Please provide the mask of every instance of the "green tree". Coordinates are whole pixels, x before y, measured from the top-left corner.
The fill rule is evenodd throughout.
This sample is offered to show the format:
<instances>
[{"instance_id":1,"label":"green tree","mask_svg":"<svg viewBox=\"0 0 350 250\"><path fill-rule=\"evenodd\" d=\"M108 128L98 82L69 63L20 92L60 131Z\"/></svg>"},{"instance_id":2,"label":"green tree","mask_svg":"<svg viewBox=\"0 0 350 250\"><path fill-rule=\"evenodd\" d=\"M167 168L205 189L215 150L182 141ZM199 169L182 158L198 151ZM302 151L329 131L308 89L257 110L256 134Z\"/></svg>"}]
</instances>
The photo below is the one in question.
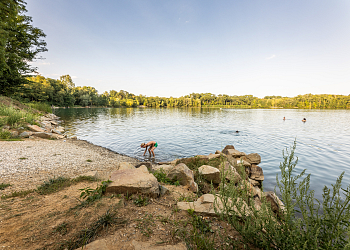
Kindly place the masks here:
<instances>
[{"instance_id":1,"label":"green tree","mask_svg":"<svg viewBox=\"0 0 350 250\"><path fill-rule=\"evenodd\" d=\"M38 53L46 51L46 42L42 39L46 36L42 30L31 25L32 19L31 17L25 15L26 9L26 3L22 0L1 0L0 7L0 56L0 94L8 95L12 93L22 85L28 82L26 78L32 73L36 71L36 68L30 65L30 62L37 58Z\"/></svg>"}]
</instances>

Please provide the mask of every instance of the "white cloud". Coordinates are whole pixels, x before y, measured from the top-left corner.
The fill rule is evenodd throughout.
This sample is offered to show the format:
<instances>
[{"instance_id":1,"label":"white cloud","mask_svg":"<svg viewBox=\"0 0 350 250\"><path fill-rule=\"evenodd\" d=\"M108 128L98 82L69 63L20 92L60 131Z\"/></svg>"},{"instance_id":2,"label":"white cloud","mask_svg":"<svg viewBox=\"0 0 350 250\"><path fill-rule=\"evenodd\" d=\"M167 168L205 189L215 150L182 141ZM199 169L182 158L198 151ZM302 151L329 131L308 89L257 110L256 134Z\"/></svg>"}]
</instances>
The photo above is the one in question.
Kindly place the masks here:
<instances>
[{"instance_id":1,"label":"white cloud","mask_svg":"<svg viewBox=\"0 0 350 250\"><path fill-rule=\"evenodd\" d=\"M276 57L276 55L272 55L272 56L266 58L266 60L268 60L272 59Z\"/></svg>"}]
</instances>

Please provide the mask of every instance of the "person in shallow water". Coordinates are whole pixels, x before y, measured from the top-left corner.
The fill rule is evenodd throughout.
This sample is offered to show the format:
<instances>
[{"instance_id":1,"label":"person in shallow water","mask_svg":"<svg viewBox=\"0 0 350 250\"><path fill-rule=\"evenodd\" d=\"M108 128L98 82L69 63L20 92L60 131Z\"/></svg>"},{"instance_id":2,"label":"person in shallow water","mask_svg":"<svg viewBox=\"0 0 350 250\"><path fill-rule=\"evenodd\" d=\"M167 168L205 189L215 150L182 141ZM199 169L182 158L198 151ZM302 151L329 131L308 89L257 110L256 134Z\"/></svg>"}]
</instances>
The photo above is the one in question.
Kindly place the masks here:
<instances>
[{"instance_id":1,"label":"person in shallow water","mask_svg":"<svg viewBox=\"0 0 350 250\"><path fill-rule=\"evenodd\" d=\"M151 157L153 153L153 157L155 157L154 151L157 147L158 146L157 142L153 141L151 141L145 144L146 143L143 143L141 144L141 148L145 148L145 151L143 155L145 155L145 153L147 152L147 148Z\"/></svg>"},{"instance_id":2,"label":"person in shallow water","mask_svg":"<svg viewBox=\"0 0 350 250\"><path fill-rule=\"evenodd\" d=\"M302 122L306 122L306 118L303 118Z\"/></svg>"}]
</instances>

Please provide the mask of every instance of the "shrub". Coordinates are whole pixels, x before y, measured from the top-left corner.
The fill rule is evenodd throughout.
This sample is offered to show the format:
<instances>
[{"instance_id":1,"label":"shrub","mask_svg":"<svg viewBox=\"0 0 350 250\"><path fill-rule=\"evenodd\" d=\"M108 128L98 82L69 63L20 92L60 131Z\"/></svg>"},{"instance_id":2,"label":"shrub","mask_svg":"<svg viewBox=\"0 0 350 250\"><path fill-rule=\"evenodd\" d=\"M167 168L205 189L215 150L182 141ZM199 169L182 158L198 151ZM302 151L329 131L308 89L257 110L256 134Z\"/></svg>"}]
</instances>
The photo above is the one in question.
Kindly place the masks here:
<instances>
[{"instance_id":1,"label":"shrub","mask_svg":"<svg viewBox=\"0 0 350 250\"><path fill-rule=\"evenodd\" d=\"M280 164L281 176L280 181L277 174L277 185L286 209L278 211L280 216L277 216L272 212L270 204L263 198L260 210L254 206L254 198L247 190L239 191L232 183L227 183L221 187L219 195L223 204L223 208L222 212L216 211L219 215L236 229L241 235L244 243L249 243L263 249L344 249L349 240L346 235L350 224L350 208L349 204L350 200L350 184L344 191L344 199L340 195L341 183L344 173L340 175L332 189L324 187L323 192L323 201L321 205L318 200L314 198L314 191L310 189L310 174L303 178L305 174L306 169L299 174L295 174L295 168L298 160L293 156L296 148L296 141L289 151L286 149L283 153L284 161ZM217 199L214 207L217 207L219 199Z\"/></svg>"}]
</instances>

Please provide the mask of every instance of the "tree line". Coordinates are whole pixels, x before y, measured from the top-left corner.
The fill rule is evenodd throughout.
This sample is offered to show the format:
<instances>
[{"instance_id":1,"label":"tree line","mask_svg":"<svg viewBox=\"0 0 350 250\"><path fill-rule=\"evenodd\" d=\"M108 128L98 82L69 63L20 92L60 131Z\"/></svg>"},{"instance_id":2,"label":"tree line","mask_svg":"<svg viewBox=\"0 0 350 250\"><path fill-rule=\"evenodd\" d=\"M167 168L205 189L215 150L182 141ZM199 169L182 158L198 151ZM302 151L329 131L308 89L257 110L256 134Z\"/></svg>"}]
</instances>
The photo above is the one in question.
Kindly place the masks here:
<instances>
[{"instance_id":1,"label":"tree line","mask_svg":"<svg viewBox=\"0 0 350 250\"><path fill-rule=\"evenodd\" d=\"M346 109L350 108L350 96L325 94L319 95L308 94L304 95L299 95L295 97L267 96L263 98L254 97L253 95L241 95L243 96L221 94L217 95L210 93L194 93L176 98L174 97L148 97L144 95L136 95L124 90L117 91L115 90L106 91L100 95L94 87L85 86L81 87L76 87L72 79L69 75L62 76L58 79L46 78L39 75L27 78L27 82L21 86L21 91L16 92L11 96L24 102L43 102L51 105L63 107L83 106L118 107L136 107L141 105L148 107L223 107L246 108L292 108L315 109L323 109L327 108L334 109Z\"/></svg>"}]
</instances>

